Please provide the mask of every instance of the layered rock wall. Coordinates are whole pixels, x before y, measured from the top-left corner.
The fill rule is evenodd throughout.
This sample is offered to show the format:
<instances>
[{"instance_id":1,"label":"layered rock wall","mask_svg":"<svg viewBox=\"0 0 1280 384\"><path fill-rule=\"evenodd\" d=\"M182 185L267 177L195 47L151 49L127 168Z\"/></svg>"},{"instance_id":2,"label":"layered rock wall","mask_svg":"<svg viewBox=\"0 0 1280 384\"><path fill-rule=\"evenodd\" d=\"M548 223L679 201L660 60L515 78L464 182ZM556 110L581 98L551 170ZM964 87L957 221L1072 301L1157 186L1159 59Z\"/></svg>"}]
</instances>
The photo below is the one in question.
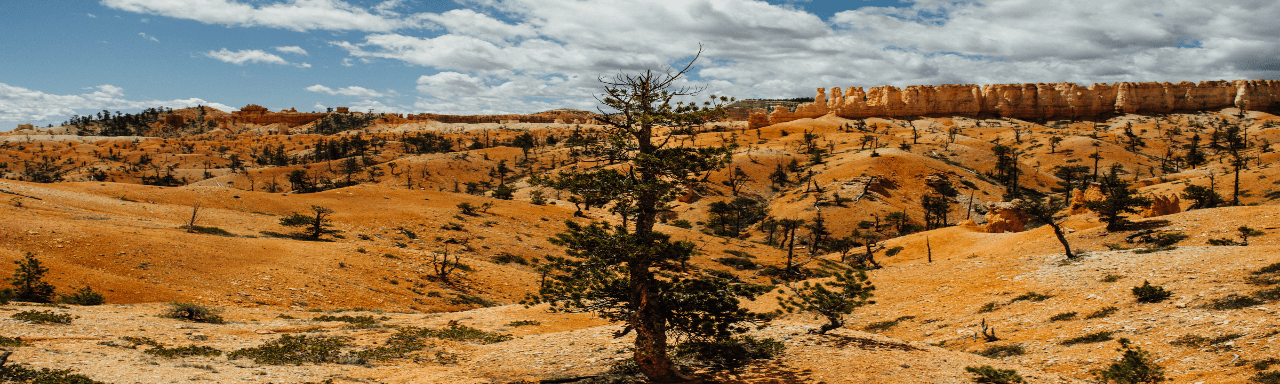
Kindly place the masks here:
<instances>
[{"instance_id":1,"label":"layered rock wall","mask_svg":"<svg viewBox=\"0 0 1280 384\"><path fill-rule=\"evenodd\" d=\"M1120 83L1083 86L1071 83L965 85L915 85L902 88L891 86L873 87L865 90L860 87L832 88L829 96L826 88L818 88L814 102L802 104L793 111L779 107L770 113L752 109L748 120L753 127L775 124L806 118L814 118L829 114L847 118L894 117L933 115L953 115L970 116L987 115L1023 119L1075 119L1090 118L1119 113L1164 113L1183 110L1200 110L1231 107L1259 110L1280 106L1280 80L1237 80L1229 81Z\"/></svg>"},{"instance_id":2,"label":"layered rock wall","mask_svg":"<svg viewBox=\"0 0 1280 384\"><path fill-rule=\"evenodd\" d=\"M238 111L231 112L231 122L237 124L251 124L258 125L283 124L289 127L295 127L309 123L322 118L328 113L299 113L295 110L276 113L270 112L267 108L256 105L250 104Z\"/></svg>"}]
</instances>

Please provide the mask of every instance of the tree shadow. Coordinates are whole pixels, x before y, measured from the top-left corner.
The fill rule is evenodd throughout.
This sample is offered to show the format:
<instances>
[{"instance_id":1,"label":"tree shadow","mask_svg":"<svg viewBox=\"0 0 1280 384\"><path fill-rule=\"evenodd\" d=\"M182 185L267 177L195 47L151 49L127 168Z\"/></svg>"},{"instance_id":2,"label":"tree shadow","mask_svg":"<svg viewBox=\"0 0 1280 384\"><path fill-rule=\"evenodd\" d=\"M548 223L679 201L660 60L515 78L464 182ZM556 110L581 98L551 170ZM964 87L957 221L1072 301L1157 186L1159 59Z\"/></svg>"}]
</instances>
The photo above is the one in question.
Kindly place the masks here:
<instances>
[{"instance_id":1,"label":"tree shadow","mask_svg":"<svg viewBox=\"0 0 1280 384\"><path fill-rule=\"evenodd\" d=\"M923 349L904 343L887 341L883 341L860 337L834 334L828 334L824 335L820 335L816 342L818 344L835 348L848 348L852 347L864 350L884 350L921 351Z\"/></svg>"},{"instance_id":2,"label":"tree shadow","mask_svg":"<svg viewBox=\"0 0 1280 384\"><path fill-rule=\"evenodd\" d=\"M1121 226L1120 231L1141 230L1151 230L1166 227L1172 223L1168 220L1159 219L1155 220L1146 220L1126 223Z\"/></svg>"},{"instance_id":3,"label":"tree shadow","mask_svg":"<svg viewBox=\"0 0 1280 384\"><path fill-rule=\"evenodd\" d=\"M820 383L814 380L812 369L798 369L790 366L783 362L771 361L766 360L756 364L749 365L730 371L721 371L710 373L705 383L728 384L765 384Z\"/></svg>"}]
</instances>

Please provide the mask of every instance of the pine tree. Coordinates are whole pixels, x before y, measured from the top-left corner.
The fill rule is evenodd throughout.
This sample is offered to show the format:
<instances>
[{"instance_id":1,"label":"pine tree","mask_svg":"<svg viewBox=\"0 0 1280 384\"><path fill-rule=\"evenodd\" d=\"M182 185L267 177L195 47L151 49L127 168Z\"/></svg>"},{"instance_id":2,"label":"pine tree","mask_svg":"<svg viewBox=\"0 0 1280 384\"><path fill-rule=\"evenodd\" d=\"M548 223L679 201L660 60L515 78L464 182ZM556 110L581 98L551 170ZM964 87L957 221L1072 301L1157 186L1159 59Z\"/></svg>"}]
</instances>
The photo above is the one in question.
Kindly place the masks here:
<instances>
[{"instance_id":1,"label":"pine tree","mask_svg":"<svg viewBox=\"0 0 1280 384\"><path fill-rule=\"evenodd\" d=\"M693 185L727 162L729 153L723 148L695 148L668 146L669 141L656 138L659 129L692 129L724 114L720 102L729 102L727 97L700 105L679 103L675 99L696 95L701 89L677 88L674 83L692 68L693 60L682 70L661 72L647 71L635 75L621 74L604 82L604 94L598 99L615 113L603 113L610 144L598 156L621 163L622 177L617 183L606 183L602 196L631 208L635 219L628 225L566 223L567 229L551 241L566 248L567 258L554 264L539 292L527 298L526 303L549 303L554 310L590 311L625 326L618 336L635 331L634 358L639 370L653 382L680 382L692 379L678 369L669 356L671 334L681 335L683 340L724 340L744 330L749 323L766 320L766 315L752 313L740 307L739 298L761 295L762 288L729 281L683 267L696 251L693 243L673 240L654 229L660 210L676 197L682 186ZM586 170L563 173L560 178L590 178L601 170Z\"/></svg>"}]
</instances>

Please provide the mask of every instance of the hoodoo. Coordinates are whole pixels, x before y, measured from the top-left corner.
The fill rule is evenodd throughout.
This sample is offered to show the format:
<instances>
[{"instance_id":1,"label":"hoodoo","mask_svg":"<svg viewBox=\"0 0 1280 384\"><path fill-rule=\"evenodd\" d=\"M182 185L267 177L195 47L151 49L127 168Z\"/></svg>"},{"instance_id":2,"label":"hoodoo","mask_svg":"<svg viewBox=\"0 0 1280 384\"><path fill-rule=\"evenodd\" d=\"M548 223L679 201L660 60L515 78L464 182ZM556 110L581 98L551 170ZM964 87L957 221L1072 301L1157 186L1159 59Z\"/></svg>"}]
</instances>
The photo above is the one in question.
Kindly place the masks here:
<instances>
[{"instance_id":1,"label":"hoodoo","mask_svg":"<svg viewBox=\"0 0 1280 384\"><path fill-rule=\"evenodd\" d=\"M1255 110L1267 109L1280 102L1280 80L1236 80L1230 81L1120 83L1083 86L1072 83L965 85L916 85L900 88L885 85L864 90L860 87L832 88L829 97L825 88L818 88L815 101L799 105L794 111L784 108L776 108L771 112L764 109L752 109L748 119L750 127L754 128L806 118L814 118L830 114L847 118L923 116L928 115L954 115L971 116L986 115L1024 119L1072 119L1091 118L1118 113L1162 113L1232 107Z\"/></svg>"}]
</instances>

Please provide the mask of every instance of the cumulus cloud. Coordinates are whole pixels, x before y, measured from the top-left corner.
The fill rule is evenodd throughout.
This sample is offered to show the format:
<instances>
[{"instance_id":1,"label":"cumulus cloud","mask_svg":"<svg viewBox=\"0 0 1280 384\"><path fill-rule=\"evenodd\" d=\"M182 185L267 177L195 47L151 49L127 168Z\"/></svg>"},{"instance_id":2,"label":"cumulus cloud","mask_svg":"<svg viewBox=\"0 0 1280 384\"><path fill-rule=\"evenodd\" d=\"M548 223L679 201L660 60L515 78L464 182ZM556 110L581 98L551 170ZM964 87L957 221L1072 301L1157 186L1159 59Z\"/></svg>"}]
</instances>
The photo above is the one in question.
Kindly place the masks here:
<instances>
[{"instance_id":1,"label":"cumulus cloud","mask_svg":"<svg viewBox=\"0 0 1280 384\"><path fill-rule=\"evenodd\" d=\"M204 23L230 26L279 28L297 31L326 30L388 31L419 26L423 22L412 16L404 17L389 11L397 4L375 8L373 12L338 0L298 0L262 2L245 2L230 0L102 0L102 4L118 10L192 20Z\"/></svg>"},{"instance_id":2,"label":"cumulus cloud","mask_svg":"<svg viewBox=\"0 0 1280 384\"><path fill-rule=\"evenodd\" d=\"M302 48L298 46L279 46L273 48L279 52L288 53L302 55L308 55L308 52Z\"/></svg>"},{"instance_id":3,"label":"cumulus cloud","mask_svg":"<svg viewBox=\"0 0 1280 384\"><path fill-rule=\"evenodd\" d=\"M231 51L225 48L218 51L210 51L203 53L203 55L221 61L238 65L243 65L246 63L262 63L269 64L290 65L302 68L308 68L312 66L307 63L292 64L279 56L260 50L245 50Z\"/></svg>"},{"instance_id":4,"label":"cumulus cloud","mask_svg":"<svg viewBox=\"0 0 1280 384\"><path fill-rule=\"evenodd\" d=\"M158 39L153 36L148 35L145 33L139 33L139 34L142 38L150 40L154 42L158 42Z\"/></svg>"},{"instance_id":5,"label":"cumulus cloud","mask_svg":"<svg viewBox=\"0 0 1280 384\"><path fill-rule=\"evenodd\" d=\"M185 108L205 105L225 111L236 110L226 105L197 98L166 100L131 100L126 98L122 88L111 85L101 85L89 88L92 92L76 95L63 95L51 94L12 85L0 83L0 121L17 123L62 121L77 113L94 113L104 109L113 110L132 110L156 107Z\"/></svg>"},{"instance_id":6,"label":"cumulus cloud","mask_svg":"<svg viewBox=\"0 0 1280 384\"><path fill-rule=\"evenodd\" d=\"M304 88L305 90L320 93L326 93L330 95L340 95L367 98L374 98L383 97L383 94L373 90L357 86L352 86L341 88L336 90L319 84Z\"/></svg>"},{"instance_id":7,"label":"cumulus cloud","mask_svg":"<svg viewBox=\"0 0 1280 384\"><path fill-rule=\"evenodd\" d=\"M331 44L348 52L341 66L374 60L393 61L424 68L417 82L418 99L409 109L464 113L529 112L558 107L593 107L598 76L683 65L701 45L706 48L688 84L708 85L708 93L765 98L810 96L816 87L963 83L1165 81L1252 78L1280 79L1280 25L1270 20L1280 12L1279 2L1262 0L1157 2L1138 0L1088 0L1065 2L1030 0L907 0L897 7L866 7L840 12L825 19L789 4L775 5L758 0L460 0L464 8L440 13L398 13L405 2L392 0L364 8L336 0L274 0L250 3L246 0L195 0L206 6L172 5L166 0L102 0L112 8L231 26L259 26L295 30L345 30L369 32L353 37L330 37ZM239 62L274 62L269 58L241 54Z\"/></svg>"}]
</instances>

